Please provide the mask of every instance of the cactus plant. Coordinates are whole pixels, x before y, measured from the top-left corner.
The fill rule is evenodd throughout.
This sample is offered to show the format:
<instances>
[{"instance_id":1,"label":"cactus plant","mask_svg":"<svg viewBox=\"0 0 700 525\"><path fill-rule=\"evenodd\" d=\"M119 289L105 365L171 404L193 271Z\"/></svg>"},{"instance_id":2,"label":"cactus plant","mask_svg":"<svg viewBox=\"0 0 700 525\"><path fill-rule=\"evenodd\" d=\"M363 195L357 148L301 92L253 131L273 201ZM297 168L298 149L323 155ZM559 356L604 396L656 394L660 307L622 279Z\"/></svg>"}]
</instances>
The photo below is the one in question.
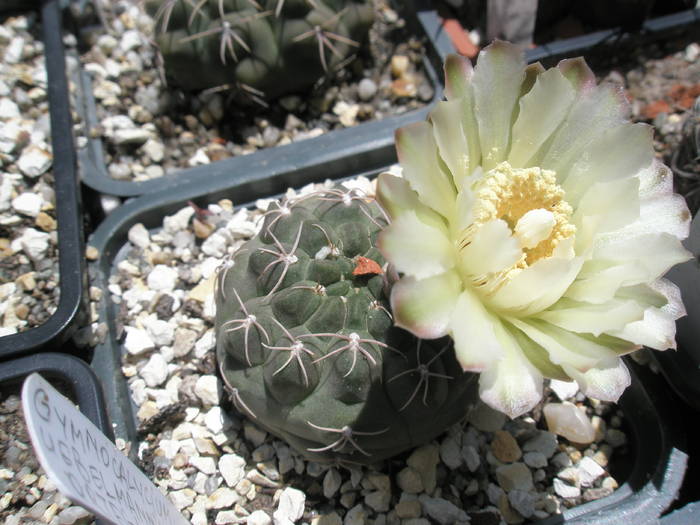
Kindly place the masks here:
<instances>
[{"instance_id":1,"label":"cactus plant","mask_svg":"<svg viewBox=\"0 0 700 525\"><path fill-rule=\"evenodd\" d=\"M683 126L680 144L673 154L671 164L676 178L675 182L678 190L685 197L692 214L695 215L700 207L700 96L695 100L692 110Z\"/></svg>"},{"instance_id":2,"label":"cactus plant","mask_svg":"<svg viewBox=\"0 0 700 525\"><path fill-rule=\"evenodd\" d=\"M359 191L338 187L274 204L267 212L261 232L246 244L218 274L216 293L216 328L219 368L237 409L274 434L281 437L300 452L316 460L366 463L378 461L431 439L464 416L476 392L472 374L464 373L457 362L449 339L421 341L393 324L387 301L391 281L382 257L373 244L386 219L381 207Z\"/></svg>"},{"instance_id":3,"label":"cactus plant","mask_svg":"<svg viewBox=\"0 0 700 525\"><path fill-rule=\"evenodd\" d=\"M184 90L198 90L229 85L270 98L307 89L319 79L346 61L366 38L373 19L373 11L369 0L200 0L147 0L145 5L148 13L155 18L155 39L162 55L166 72Z\"/></svg>"}]
</instances>

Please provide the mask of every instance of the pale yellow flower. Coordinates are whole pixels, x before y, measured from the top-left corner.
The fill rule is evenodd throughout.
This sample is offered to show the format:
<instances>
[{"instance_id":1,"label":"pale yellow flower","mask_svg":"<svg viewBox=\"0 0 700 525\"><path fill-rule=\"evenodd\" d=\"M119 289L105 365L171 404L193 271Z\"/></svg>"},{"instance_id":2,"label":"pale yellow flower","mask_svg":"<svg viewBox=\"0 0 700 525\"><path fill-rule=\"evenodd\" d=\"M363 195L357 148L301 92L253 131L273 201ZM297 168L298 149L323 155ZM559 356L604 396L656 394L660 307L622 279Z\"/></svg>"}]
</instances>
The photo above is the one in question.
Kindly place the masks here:
<instances>
[{"instance_id":1,"label":"pale yellow flower","mask_svg":"<svg viewBox=\"0 0 700 525\"><path fill-rule=\"evenodd\" d=\"M522 54L511 44L497 42L482 50L474 70L466 59L450 55L445 64L447 100L436 105L428 120L398 129L395 140L404 178L382 173L378 182L378 198L393 220L378 239L381 251L403 276L392 289L392 306L397 324L426 339L452 335L457 357L465 370L480 372L480 395L487 404L513 417L530 410L541 398L543 377L577 381L585 394L598 399L616 401L631 380L620 356L646 346L660 350L675 348L675 319L685 314L677 287L661 278L670 267L690 257L680 242L688 235L690 216L683 198L673 193L671 172L654 158L651 126L627 122L627 103L620 88L608 84L596 85L594 75L582 59L569 59L546 71L538 64L526 66Z\"/></svg>"}]
</instances>

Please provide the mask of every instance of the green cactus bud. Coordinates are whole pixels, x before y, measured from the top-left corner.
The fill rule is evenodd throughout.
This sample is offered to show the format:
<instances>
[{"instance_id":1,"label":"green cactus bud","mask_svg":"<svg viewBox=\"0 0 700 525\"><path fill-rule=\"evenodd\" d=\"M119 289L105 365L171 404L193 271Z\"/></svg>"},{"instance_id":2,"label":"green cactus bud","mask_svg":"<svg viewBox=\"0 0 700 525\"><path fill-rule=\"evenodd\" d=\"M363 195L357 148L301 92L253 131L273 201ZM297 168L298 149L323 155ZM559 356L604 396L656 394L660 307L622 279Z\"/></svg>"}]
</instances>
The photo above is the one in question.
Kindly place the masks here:
<instances>
[{"instance_id":1,"label":"green cactus bud","mask_svg":"<svg viewBox=\"0 0 700 525\"><path fill-rule=\"evenodd\" d=\"M430 440L464 416L476 394L474 376L463 372L457 362L449 338L424 342L394 325L387 299L391 285L384 260L375 245L377 234L388 222L382 209L359 191L337 187L273 204L267 212L261 232L248 242L219 273L216 290L217 315L216 319L217 353L220 371L238 409L273 434L283 438L301 453L315 460L366 463L379 461Z\"/></svg>"},{"instance_id":2,"label":"green cactus bud","mask_svg":"<svg viewBox=\"0 0 700 525\"><path fill-rule=\"evenodd\" d=\"M261 93L268 98L305 90L352 55L367 38L368 31L374 19L370 0L339 1L335 0L228 0L147 0L145 5L148 13L155 18L155 39L162 54L166 73L183 89L192 91L227 85L237 86L249 91Z\"/></svg>"}]
</instances>

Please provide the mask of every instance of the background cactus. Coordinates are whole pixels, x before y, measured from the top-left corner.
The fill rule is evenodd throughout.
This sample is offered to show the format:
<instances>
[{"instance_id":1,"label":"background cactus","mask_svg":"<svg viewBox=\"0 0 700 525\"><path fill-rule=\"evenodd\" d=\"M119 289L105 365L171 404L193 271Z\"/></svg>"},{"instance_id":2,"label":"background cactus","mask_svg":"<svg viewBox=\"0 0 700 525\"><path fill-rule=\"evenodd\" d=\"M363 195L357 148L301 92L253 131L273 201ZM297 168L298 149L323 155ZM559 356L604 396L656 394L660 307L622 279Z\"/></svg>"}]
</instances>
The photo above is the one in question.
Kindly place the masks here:
<instances>
[{"instance_id":1,"label":"background cactus","mask_svg":"<svg viewBox=\"0 0 700 525\"><path fill-rule=\"evenodd\" d=\"M456 361L449 338L422 342L393 324L387 301L389 281L381 269L385 261L374 246L376 235L387 222L379 206L358 191L337 187L270 206L261 233L246 244L219 273L216 294L217 355L221 372L237 408L272 433L281 437L303 454L319 461L338 459L345 462L368 463L378 461L429 440L465 415L476 394L474 376L464 373Z\"/></svg>"},{"instance_id":2,"label":"background cactus","mask_svg":"<svg viewBox=\"0 0 700 525\"><path fill-rule=\"evenodd\" d=\"M680 143L673 154L672 165L676 178L675 182L676 190L684 196L693 215L700 209L700 96L695 100L692 110L683 126Z\"/></svg>"},{"instance_id":3,"label":"background cactus","mask_svg":"<svg viewBox=\"0 0 700 525\"><path fill-rule=\"evenodd\" d=\"M366 39L369 28L374 20L371 0L146 0L146 9L155 19L155 39L163 56L166 73L184 90L199 90L225 85L232 85L269 98L305 90L320 78L350 57Z\"/></svg>"}]
</instances>

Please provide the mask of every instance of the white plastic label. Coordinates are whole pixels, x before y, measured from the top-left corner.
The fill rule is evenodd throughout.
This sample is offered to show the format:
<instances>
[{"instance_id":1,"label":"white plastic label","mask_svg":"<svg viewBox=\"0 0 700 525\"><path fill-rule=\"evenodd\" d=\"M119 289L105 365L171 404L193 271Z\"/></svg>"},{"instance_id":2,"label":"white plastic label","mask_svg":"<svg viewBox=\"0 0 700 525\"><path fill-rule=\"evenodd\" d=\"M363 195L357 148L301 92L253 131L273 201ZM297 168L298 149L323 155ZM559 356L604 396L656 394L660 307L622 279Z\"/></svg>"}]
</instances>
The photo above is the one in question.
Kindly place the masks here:
<instances>
[{"instance_id":1,"label":"white plastic label","mask_svg":"<svg viewBox=\"0 0 700 525\"><path fill-rule=\"evenodd\" d=\"M72 402L59 393L36 372L26 378L22 390L22 404L28 431L38 458L45 471L62 493L74 502L114 525L139 525L143 524L162 525L185 525L189 523L151 481L96 427L76 409Z\"/></svg>"}]
</instances>

